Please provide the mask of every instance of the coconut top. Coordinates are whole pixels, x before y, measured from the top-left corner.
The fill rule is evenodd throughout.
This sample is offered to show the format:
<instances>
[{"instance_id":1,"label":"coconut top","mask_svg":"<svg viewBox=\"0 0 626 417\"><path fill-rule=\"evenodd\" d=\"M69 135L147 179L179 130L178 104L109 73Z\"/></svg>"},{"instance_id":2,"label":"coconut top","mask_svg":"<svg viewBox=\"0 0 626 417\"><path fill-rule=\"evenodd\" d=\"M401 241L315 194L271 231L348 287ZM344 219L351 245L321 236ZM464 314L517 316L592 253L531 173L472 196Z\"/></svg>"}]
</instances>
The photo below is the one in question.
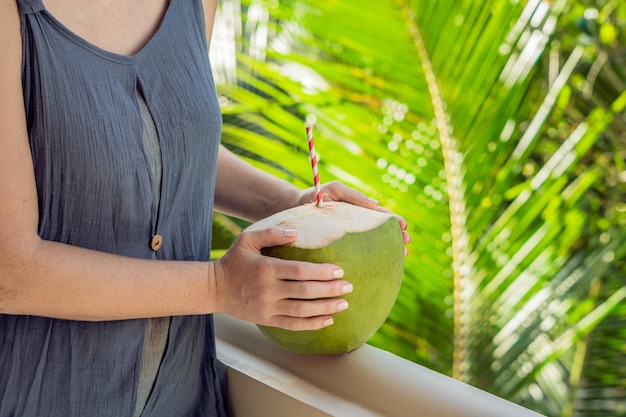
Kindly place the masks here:
<instances>
[{"instance_id":1,"label":"coconut top","mask_svg":"<svg viewBox=\"0 0 626 417\"><path fill-rule=\"evenodd\" d=\"M291 245L305 249L314 249L324 247L344 236L345 234L363 232L375 229L389 219L392 215L378 211L364 208L350 204L339 202L324 202L321 208L312 203L292 208L275 214L250 225L247 230L259 230L272 227L279 227L285 229L296 229L298 233L297 240Z\"/></svg>"}]
</instances>

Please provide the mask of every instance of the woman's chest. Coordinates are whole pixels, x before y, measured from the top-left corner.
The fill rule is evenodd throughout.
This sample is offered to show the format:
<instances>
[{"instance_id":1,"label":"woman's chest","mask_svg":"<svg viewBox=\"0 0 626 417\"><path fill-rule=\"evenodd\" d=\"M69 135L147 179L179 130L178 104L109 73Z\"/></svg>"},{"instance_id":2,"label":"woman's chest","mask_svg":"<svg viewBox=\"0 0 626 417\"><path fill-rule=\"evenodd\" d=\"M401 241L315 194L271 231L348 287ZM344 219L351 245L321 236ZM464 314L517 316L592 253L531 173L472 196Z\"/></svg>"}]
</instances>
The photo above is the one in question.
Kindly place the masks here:
<instances>
[{"instance_id":1,"label":"woman's chest","mask_svg":"<svg viewBox=\"0 0 626 417\"><path fill-rule=\"evenodd\" d=\"M104 50L121 55L131 56L137 53L147 44L157 31L166 13L170 0L45 0L46 10L70 30L86 41Z\"/></svg>"}]
</instances>

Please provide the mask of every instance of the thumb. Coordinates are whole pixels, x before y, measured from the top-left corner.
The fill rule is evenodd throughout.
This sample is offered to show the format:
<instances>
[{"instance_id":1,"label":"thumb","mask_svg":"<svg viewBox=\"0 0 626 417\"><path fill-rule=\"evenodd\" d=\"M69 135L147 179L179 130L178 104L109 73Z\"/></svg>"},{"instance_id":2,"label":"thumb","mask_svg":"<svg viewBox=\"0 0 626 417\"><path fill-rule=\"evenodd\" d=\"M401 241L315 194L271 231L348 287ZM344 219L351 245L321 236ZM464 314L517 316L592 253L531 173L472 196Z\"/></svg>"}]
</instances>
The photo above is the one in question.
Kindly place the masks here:
<instances>
[{"instance_id":1,"label":"thumb","mask_svg":"<svg viewBox=\"0 0 626 417\"><path fill-rule=\"evenodd\" d=\"M297 230L286 228L273 227L264 229L244 232L240 237L241 242L243 245L255 250L259 251L263 248L277 246L283 246L295 242L298 234Z\"/></svg>"}]
</instances>

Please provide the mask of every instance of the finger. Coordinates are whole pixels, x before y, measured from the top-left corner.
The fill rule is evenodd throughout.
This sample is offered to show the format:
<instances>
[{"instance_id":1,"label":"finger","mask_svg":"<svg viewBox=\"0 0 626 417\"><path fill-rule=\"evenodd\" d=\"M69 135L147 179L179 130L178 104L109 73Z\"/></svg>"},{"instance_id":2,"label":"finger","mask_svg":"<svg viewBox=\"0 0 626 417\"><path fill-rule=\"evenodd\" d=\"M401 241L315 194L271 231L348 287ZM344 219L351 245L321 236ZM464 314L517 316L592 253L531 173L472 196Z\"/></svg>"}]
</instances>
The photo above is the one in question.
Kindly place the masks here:
<instances>
[{"instance_id":1,"label":"finger","mask_svg":"<svg viewBox=\"0 0 626 417\"><path fill-rule=\"evenodd\" d=\"M396 215L395 216L399 223L401 228L403 231L407 230L408 226L408 224L404 218L400 216Z\"/></svg>"},{"instance_id":2,"label":"finger","mask_svg":"<svg viewBox=\"0 0 626 417\"><path fill-rule=\"evenodd\" d=\"M278 279L301 281L329 281L344 277L344 272L339 266L327 263L321 264L308 262L289 260L275 259L272 266Z\"/></svg>"},{"instance_id":3,"label":"finger","mask_svg":"<svg viewBox=\"0 0 626 417\"><path fill-rule=\"evenodd\" d=\"M284 300L279 303L278 310L285 316L303 318L307 318L333 314L347 310L349 307L348 301L341 299L335 298L333 299L301 300Z\"/></svg>"},{"instance_id":4,"label":"finger","mask_svg":"<svg viewBox=\"0 0 626 417\"><path fill-rule=\"evenodd\" d=\"M407 231L403 231L402 233L404 244L409 244L411 241L412 240L410 235Z\"/></svg>"},{"instance_id":5,"label":"finger","mask_svg":"<svg viewBox=\"0 0 626 417\"><path fill-rule=\"evenodd\" d=\"M286 299L308 300L337 297L353 292L353 288L352 284L344 280L334 280L332 281L286 281L283 286L282 291L282 297Z\"/></svg>"},{"instance_id":6,"label":"finger","mask_svg":"<svg viewBox=\"0 0 626 417\"><path fill-rule=\"evenodd\" d=\"M377 208L377 211L388 214L393 215L397 219L402 230L406 230L408 228L408 224L404 218L394 213L390 210L384 207L381 207Z\"/></svg>"},{"instance_id":7,"label":"finger","mask_svg":"<svg viewBox=\"0 0 626 417\"><path fill-rule=\"evenodd\" d=\"M322 316L304 318L297 318L289 316L277 316L273 317L269 325L285 329L294 331L317 330L327 327L335 323L333 319L330 315L324 315Z\"/></svg>"},{"instance_id":8,"label":"finger","mask_svg":"<svg viewBox=\"0 0 626 417\"><path fill-rule=\"evenodd\" d=\"M380 203L376 200L368 197L364 194L347 186L340 182L336 181L331 182L326 184L326 186L323 190L324 194L331 200L336 201L341 201L366 208L373 209L377 209Z\"/></svg>"},{"instance_id":9,"label":"finger","mask_svg":"<svg viewBox=\"0 0 626 417\"><path fill-rule=\"evenodd\" d=\"M263 248L269 247L286 245L292 243L296 240L298 232L294 229L274 227L264 229L251 231L245 231L239 236L239 240L242 245L250 248L259 251Z\"/></svg>"},{"instance_id":10,"label":"finger","mask_svg":"<svg viewBox=\"0 0 626 417\"><path fill-rule=\"evenodd\" d=\"M402 232L403 236L404 244L406 245L410 243L411 242L411 238L408 232L404 231ZM405 246L404 251L405 258L407 255L408 257L409 252L407 248Z\"/></svg>"}]
</instances>

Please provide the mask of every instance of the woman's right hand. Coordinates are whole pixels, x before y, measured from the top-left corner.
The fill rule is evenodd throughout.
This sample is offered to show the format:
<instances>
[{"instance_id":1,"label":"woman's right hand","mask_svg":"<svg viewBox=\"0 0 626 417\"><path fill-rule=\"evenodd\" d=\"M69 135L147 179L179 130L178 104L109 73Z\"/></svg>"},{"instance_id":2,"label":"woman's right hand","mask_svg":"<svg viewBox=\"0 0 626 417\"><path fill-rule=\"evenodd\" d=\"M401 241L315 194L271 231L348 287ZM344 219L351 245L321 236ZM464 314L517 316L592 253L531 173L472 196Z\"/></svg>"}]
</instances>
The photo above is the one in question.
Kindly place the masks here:
<instances>
[{"instance_id":1,"label":"woman's right hand","mask_svg":"<svg viewBox=\"0 0 626 417\"><path fill-rule=\"evenodd\" d=\"M279 259L262 255L261 248L285 245L295 242L297 231L292 229L270 228L257 231L244 231L224 256L213 263L214 267L214 298L218 312L226 313L240 319L263 325L285 328L291 330L316 330L333 324L331 315L344 310L348 307L347 302L339 297L352 291L352 285L343 279L343 271L340 267L330 264L319 264Z\"/></svg>"}]
</instances>

